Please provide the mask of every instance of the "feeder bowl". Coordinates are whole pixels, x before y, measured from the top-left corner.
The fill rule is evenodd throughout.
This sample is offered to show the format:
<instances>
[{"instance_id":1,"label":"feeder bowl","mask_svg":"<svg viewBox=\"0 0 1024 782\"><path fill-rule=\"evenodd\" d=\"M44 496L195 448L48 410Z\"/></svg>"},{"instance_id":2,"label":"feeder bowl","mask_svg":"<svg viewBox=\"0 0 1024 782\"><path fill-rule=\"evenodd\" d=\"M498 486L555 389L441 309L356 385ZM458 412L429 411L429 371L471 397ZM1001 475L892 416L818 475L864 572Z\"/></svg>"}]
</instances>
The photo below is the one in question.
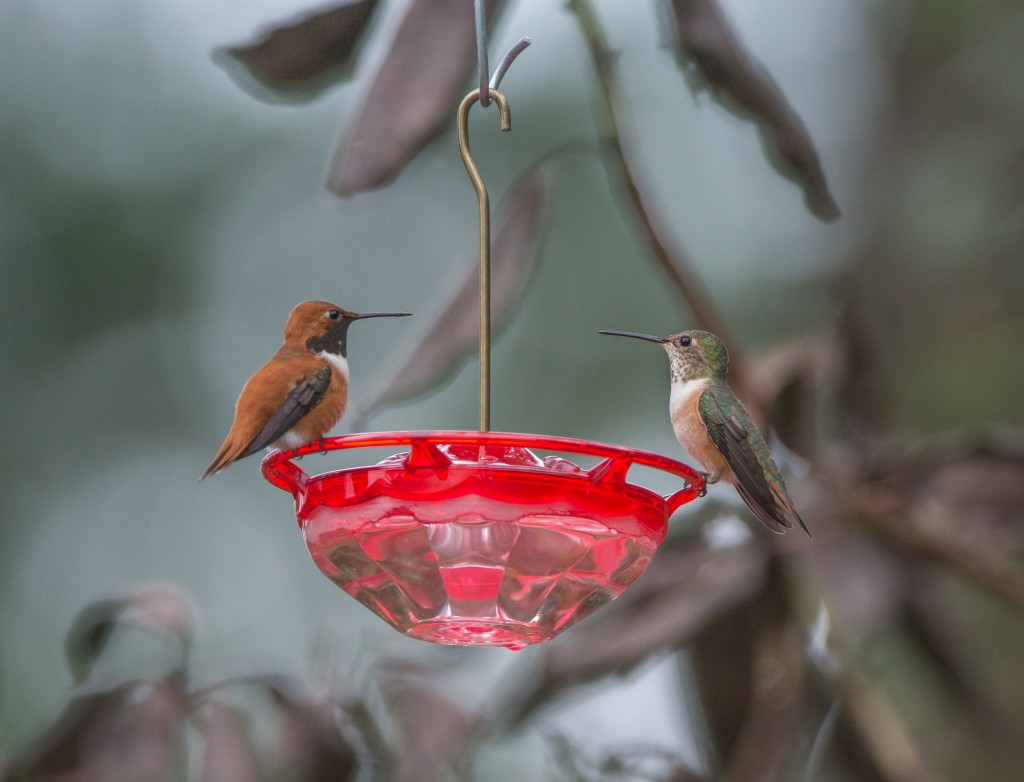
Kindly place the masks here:
<instances>
[{"instance_id":1,"label":"feeder bowl","mask_svg":"<svg viewBox=\"0 0 1024 782\"><path fill-rule=\"evenodd\" d=\"M363 434L326 439L288 452L271 452L261 466L267 481L294 494L297 519L314 562L328 578L399 631L422 640L444 644L499 646L516 649L550 639L620 594L641 576L665 535L670 513L703 491L703 476L686 464L645 451L553 436L461 431ZM407 449L373 465L309 476L292 460L318 452L402 445ZM683 479L685 486L667 497L626 480L632 464L659 469ZM602 460L588 470L557 456L537 457L531 448L595 457Z\"/></svg>"}]
</instances>

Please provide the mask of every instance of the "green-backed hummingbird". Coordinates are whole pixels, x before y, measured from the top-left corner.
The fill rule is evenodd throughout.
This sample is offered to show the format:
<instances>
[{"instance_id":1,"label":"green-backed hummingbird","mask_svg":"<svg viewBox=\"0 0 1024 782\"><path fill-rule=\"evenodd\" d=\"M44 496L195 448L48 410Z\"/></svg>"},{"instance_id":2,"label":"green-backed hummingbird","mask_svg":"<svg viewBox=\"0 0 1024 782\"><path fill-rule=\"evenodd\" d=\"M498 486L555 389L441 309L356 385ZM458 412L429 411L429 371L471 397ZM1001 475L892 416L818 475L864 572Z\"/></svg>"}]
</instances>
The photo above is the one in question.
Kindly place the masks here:
<instances>
[{"instance_id":1,"label":"green-backed hummingbird","mask_svg":"<svg viewBox=\"0 0 1024 782\"><path fill-rule=\"evenodd\" d=\"M619 331L603 331L599 333L631 337L661 344L669 355L671 379L670 414L676 437L689 454L703 466L707 484L724 480L734 485L743 500L760 522L773 531L781 533L795 522L810 536L809 532L797 512L780 473L750 415L727 384L728 352L722 341L712 333L700 330L688 330L666 337Z\"/></svg>"}]
</instances>

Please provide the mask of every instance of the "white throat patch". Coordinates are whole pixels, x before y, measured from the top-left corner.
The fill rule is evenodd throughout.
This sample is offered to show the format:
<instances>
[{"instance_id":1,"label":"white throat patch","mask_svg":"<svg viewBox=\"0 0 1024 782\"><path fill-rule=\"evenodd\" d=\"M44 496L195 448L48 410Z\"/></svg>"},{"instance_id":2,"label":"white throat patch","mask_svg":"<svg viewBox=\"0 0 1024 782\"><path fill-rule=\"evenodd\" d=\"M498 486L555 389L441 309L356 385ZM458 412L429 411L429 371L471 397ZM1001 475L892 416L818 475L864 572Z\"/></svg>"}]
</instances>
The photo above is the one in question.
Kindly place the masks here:
<instances>
[{"instance_id":1,"label":"white throat patch","mask_svg":"<svg viewBox=\"0 0 1024 782\"><path fill-rule=\"evenodd\" d=\"M692 404L694 396L703 392L709 382L709 378L699 378L692 380L672 383L670 398L670 413L674 414L681 406Z\"/></svg>"},{"instance_id":2,"label":"white throat patch","mask_svg":"<svg viewBox=\"0 0 1024 782\"><path fill-rule=\"evenodd\" d=\"M349 377L349 365L346 357L340 355L322 351L315 355L330 363L347 381Z\"/></svg>"}]
</instances>

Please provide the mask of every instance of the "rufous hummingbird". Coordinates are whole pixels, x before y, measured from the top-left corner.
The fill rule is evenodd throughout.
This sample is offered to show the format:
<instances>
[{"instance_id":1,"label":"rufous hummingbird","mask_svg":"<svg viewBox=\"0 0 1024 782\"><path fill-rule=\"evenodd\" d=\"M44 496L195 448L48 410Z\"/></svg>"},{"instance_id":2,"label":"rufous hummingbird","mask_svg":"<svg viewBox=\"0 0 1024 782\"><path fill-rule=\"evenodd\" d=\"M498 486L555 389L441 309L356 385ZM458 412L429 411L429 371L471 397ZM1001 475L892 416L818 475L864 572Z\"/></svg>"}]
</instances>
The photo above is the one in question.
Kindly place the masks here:
<instances>
[{"instance_id":1,"label":"rufous hummingbird","mask_svg":"<svg viewBox=\"0 0 1024 782\"><path fill-rule=\"evenodd\" d=\"M671 379L670 414L676 437L689 454L703 466L707 484L724 480L734 485L743 500L759 521L774 532L781 533L795 522L810 536L809 531L797 512L780 473L750 415L727 384L728 352L722 341L712 333L700 330L688 330L666 337L662 337L622 331L600 331L605 334L631 337L661 344L669 355Z\"/></svg>"},{"instance_id":2,"label":"rufous hummingbird","mask_svg":"<svg viewBox=\"0 0 1024 782\"><path fill-rule=\"evenodd\" d=\"M284 342L272 358L250 377L237 400L234 421L224 442L200 481L219 472L233 462L265 448L292 449L322 438L340 421L346 409L349 372L347 357L347 333L352 322L367 318L408 316L412 313L396 312L356 314L324 301L304 301L291 310L284 332Z\"/></svg>"}]
</instances>

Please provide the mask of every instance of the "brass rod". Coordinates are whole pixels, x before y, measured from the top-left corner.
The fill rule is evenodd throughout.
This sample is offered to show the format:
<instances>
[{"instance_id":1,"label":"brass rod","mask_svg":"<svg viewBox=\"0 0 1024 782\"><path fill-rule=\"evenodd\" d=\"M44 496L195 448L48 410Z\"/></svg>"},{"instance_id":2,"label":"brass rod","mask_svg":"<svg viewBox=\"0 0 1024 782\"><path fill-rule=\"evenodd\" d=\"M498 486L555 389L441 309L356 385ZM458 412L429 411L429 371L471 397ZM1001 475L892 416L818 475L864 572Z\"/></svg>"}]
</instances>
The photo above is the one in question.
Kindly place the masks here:
<instances>
[{"instance_id":1,"label":"brass rod","mask_svg":"<svg viewBox=\"0 0 1024 782\"><path fill-rule=\"evenodd\" d=\"M483 433L490 429L490 349L491 345L490 326L490 221L489 198L486 187L472 156L469 143L468 118L470 107L480 99L480 89L475 89L462 100L458 110L458 142L461 155L468 174L477 193L479 203L480 267L479 275L480 297L480 336L479 343L480 365L480 406L479 429ZM498 105L500 112L500 129L505 132L511 129L510 111L505 97L497 89L491 89L490 98Z\"/></svg>"}]
</instances>

